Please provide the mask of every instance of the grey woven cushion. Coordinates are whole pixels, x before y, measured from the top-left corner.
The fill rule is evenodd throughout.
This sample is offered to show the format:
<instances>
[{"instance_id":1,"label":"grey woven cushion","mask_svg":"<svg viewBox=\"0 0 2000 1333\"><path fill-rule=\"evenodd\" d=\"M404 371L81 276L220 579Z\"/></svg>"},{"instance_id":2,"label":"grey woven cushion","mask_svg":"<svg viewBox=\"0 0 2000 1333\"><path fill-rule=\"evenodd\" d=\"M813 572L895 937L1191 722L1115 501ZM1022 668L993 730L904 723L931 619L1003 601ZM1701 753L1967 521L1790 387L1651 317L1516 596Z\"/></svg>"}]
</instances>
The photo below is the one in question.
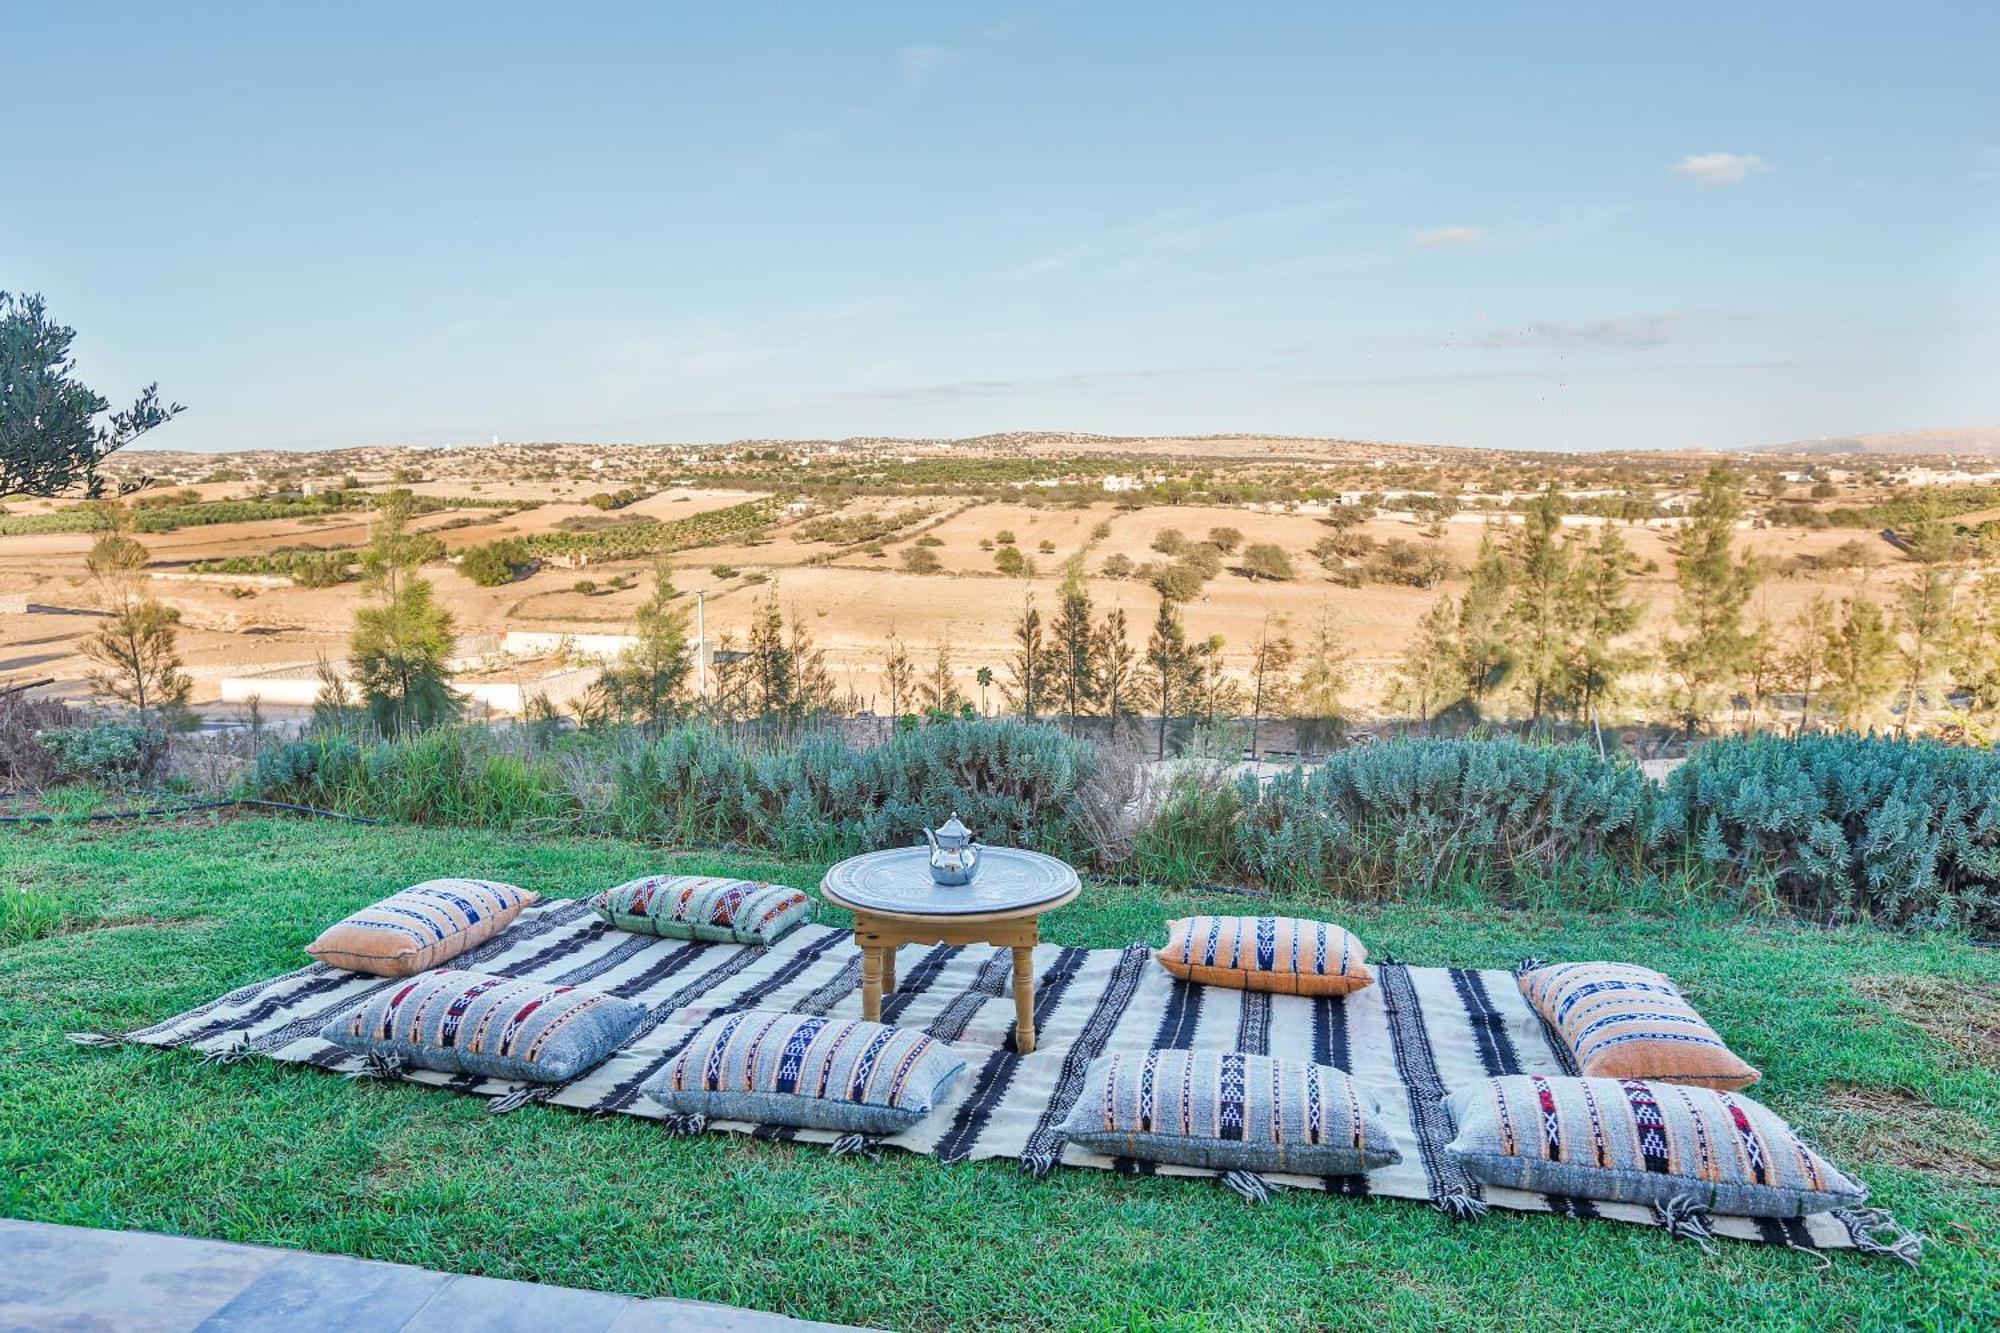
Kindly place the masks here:
<instances>
[{"instance_id":1,"label":"grey woven cushion","mask_svg":"<svg viewBox=\"0 0 2000 1333\"><path fill-rule=\"evenodd\" d=\"M923 1033L861 1020L840 1020L794 1013L748 1011L715 1018L698 1030L642 1091L671 1112L723 1119L883 1136L903 1131L928 1115L965 1068L965 1062L943 1044Z\"/></svg>"},{"instance_id":2,"label":"grey woven cushion","mask_svg":"<svg viewBox=\"0 0 2000 1333\"><path fill-rule=\"evenodd\" d=\"M597 1064L626 1040L647 1014L645 1007L617 996L536 981L493 976L459 969L437 969L391 984L325 1025L320 1037L357 1053L394 1058L423 1068L509 1080L549 1082L570 1078Z\"/></svg>"},{"instance_id":3,"label":"grey woven cushion","mask_svg":"<svg viewBox=\"0 0 2000 1333\"><path fill-rule=\"evenodd\" d=\"M1513 1075L1462 1088L1449 1099L1459 1129L1449 1149L1472 1176L1489 1184L1560 1195L1664 1206L1683 1198L1723 1215L1793 1217L1861 1203L1867 1191L1805 1145L1780 1116L1743 1094L1657 1081Z\"/></svg>"},{"instance_id":4,"label":"grey woven cushion","mask_svg":"<svg viewBox=\"0 0 2000 1333\"><path fill-rule=\"evenodd\" d=\"M1103 1154L1220 1170L1268 1171L1321 1176L1349 1175L1400 1162L1401 1154L1381 1118L1374 1094L1334 1067L1257 1055L1177 1050L1102 1055L1089 1066L1083 1091L1063 1127L1071 1142Z\"/></svg>"}]
</instances>

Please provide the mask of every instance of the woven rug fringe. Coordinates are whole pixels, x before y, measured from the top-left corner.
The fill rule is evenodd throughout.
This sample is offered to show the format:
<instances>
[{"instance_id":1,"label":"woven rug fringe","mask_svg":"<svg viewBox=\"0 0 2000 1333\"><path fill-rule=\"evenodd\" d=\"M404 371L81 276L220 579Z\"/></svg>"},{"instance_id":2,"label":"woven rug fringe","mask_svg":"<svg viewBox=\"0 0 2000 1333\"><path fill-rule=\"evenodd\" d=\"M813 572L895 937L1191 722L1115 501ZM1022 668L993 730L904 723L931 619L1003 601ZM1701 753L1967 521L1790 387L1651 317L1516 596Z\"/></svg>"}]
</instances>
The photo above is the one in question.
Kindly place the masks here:
<instances>
[{"instance_id":1,"label":"woven rug fringe","mask_svg":"<svg viewBox=\"0 0 2000 1333\"><path fill-rule=\"evenodd\" d=\"M67 1040L80 1046L91 1047L104 1047L125 1044L131 1041L125 1034L105 1031L79 1031L66 1034Z\"/></svg>"},{"instance_id":2,"label":"woven rug fringe","mask_svg":"<svg viewBox=\"0 0 2000 1333\"><path fill-rule=\"evenodd\" d=\"M390 1079L400 1077L407 1067L407 1062L400 1057L386 1055L379 1052L369 1052L363 1058L364 1063L361 1068L349 1072L344 1076L350 1080L366 1078L379 1079Z\"/></svg>"},{"instance_id":3,"label":"woven rug fringe","mask_svg":"<svg viewBox=\"0 0 2000 1333\"><path fill-rule=\"evenodd\" d=\"M836 1157L865 1156L873 1160L880 1160L880 1142L868 1136L856 1133L842 1136L829 1144L829 1154Z\"/></svg>"},{"instance_id":4,"label":"woven rug fringe","mask_svg":"<svg viewBox=\"0 0 2000 1333\"><path fill-rule=\"evenodd\" d=\"M1676 1195L1664 1205L1654 1204L1654 1212L1661 1225L1671 1236L1696 1242L1706 1253L1714 1254L1712 1233L1705 1220L1707 1206L1691 1195Z\"/></svg>"},{"instance_id":5,"label":"woven rug fringe","mask_svg":"<svg viewBox=\"0 0 2000 1333\"><path fill-rule=\"evenodd\" d=\"M1527 957L1520 960L1514 968L1514 974L1518 977L1546 966L1546 961L1538 957Z\"/></svg>"},{"instance_id":6,"label":"woven rug fringe","mask_svg":"<svg viewBox=\"0 0 2000 1333\"><path fill-rule=\"evenodd\" d=\"M679 1137L691 1136L703 1133L707 1126L707 1117L698 1111L688 1113L670 1114L663 1118L662 1125L669 1134Z\"/></svg>"},{"instance_id":7,"label":"woven rug fringe","mask_svg":"<svg viewBox=\"0 0 2000 1333\"><path fill-rule=\"evenodd\" d=\"M1925 1242L1925 1236L1901 1226L1887 1210L1879 1208L1843 1209L1833 1210L1833 1216L1845 1225L1856 1249L1864 1253L1890 1256L1916 1268ZM1889 1232L1888 1239L1878 1239L1874 1232Z\"/></svg>"},{"instance_id":8,"label":"woven rug fringe","mask_svg":"<svg viewBox=\"0 0 2000 1333\"><path fill-rule=\"evenodd\" d=\"M1048 1177L1060 1160L1060 1151L1045 1151L1025 1154L1017 1160L1020 1168L1035 1179L1042 1179Z\"/></svg>"},{"instance_id":9,"label":"woven rug fringe","mask_svg":"<svg viewBox=\"0 0 2000 1333\"><path fill-rule=\"evenodd\" d=\"M548 1085L524 1085L490 1100L487 1108L490 1114L508 1114L530 1104L546 1100L556 1090Z\"/></svg>"},{"instance_id":10,"label":"woven rug fringe","mask_svg":"<svg viewBox=\"0 0 2000 1333\"><path fill-rule=\"evenodd\" d=\"M1454 1193L1438 1196L1431 1201L1433 1207L1459 1221L1478 1221L1486 1216L1489 1206L1485 1200L1469 1193Z\"/></svg>"},{"instance_id":11,"label":"woven rug fringe","mask_svg":"<svg viewBox=\"0 0 2000 1333\"><path fill-rule=\"evenodd\" d=\"M238 1033L232 1043L221 1049L205 1052L201 1057L199 1063L203 1065L231 1065L251 1058L257 1054L247 1033Z\"/></svg>"},{"instance_id":12,"label":"woven rug fringe","mask_svg":"<svg viewBox=\"0 0 2000 1333\"><path fill-rule=\"evenodd\" d=\"M1252 1204L1266 1204L1271 1198L1272 1188L1264 1177L1255 1172L1244 1170L1232 1170L1221 1176L1219 1181Z\"/></svg>"}]
</instances>

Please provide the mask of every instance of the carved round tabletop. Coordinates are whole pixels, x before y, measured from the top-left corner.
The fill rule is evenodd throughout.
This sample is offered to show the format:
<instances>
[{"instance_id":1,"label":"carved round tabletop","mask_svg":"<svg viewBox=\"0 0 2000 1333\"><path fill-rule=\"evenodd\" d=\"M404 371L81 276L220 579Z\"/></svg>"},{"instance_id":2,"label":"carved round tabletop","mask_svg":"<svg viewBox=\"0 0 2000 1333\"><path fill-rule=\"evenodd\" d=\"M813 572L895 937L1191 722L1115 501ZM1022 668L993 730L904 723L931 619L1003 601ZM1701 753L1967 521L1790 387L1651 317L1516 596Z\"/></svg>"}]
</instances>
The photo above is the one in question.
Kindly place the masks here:
<instances>
[{"instance_id":1,"label":"carved round tabletop","mask_svg":"<svg viewBox=\"0 0 2000 1333\"><path fill-rule=\"evenodd\" d=\"M941 886L931 878L928 847L891 849L852 857L831 867L821 884L822 892L838 905L865 912L910 917L929 917L1001 914L1059 906L1077 895L1081 881L1073 868L1057 858L1026 850L982 846L977 874L969 885Z\"/></svg>"}]
</instances>

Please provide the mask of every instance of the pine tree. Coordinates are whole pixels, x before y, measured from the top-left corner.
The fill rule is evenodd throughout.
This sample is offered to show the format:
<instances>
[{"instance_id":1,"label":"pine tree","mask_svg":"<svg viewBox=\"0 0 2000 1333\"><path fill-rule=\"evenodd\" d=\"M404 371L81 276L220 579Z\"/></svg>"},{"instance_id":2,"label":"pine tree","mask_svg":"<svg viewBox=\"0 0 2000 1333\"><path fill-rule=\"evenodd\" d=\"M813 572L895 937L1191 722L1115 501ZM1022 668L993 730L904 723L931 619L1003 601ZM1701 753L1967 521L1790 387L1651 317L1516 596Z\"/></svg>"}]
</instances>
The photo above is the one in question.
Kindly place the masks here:
<instances>
[{"instance_id":1,"label":"pine tree","mask_svg":"<svg viewBox=\"0 0 2000 1333\"><path fill-rule=\"evenodd\" d=\"M1970 694L1973 709L1985 715L2000 711L2000 577L1988 572L1975 581L1959 601L1949 646L1949 664L1952 677Z\"/></svg>"},{"instance_id":2,"label":"pine tree","mask_svg":"<svg viewBox=\"0 0 2000 1333\"><path fill-rule=\"evenodd\" d=\"M1575 542L1570 587L1564 599L1562 619L1565 637L1563 689L1581 719L1593 718L1599 702L1615 694L1619 677L1636 668L1644 655L1618 646L1618 640L1637 627L1643 609L1630 595L1629 582L1639 563L1611 522L1599 526L1595 540Z\"/></svg>"},{"instance_id":3,"label":"pine tree","mask_svg":"<svg viewBox=\"0 0 2000 1333\"><path fill-rule=\"evenodd\" d=\"M87 677L92 687L132 706L144 721L160 714L181 714L193 689L177 649L178 611L153 598L145 568L149 553L132 535L133 525L130 513L120 504L99 505L108 530L94 542L86 558L86 568L97 584L100 602L110 614L82 646L82 652L99 667Z\"/></svg>"},{"instance_id":4,"label":"pine tree","mask_svg":"<svg viewBox=\"0 0 2000 1333\"><path fill-rule=\"evenodd\" d=\"M1030 721L1037 720L1049 704L1048 696L1057 665L1049 648L1040 613L1035 606L1033 591L1025 595L1022 613L1013 632L1016 648L1007 661L1009 676L1003 687L1003 696L1011 709Z\"/></svg>"},{"instance_id":5,"label":"pine tree","mask_svg":"<svg viewBox=\"0 0 2000 1333\"><path fill-rule=\"evenodd\" d=\"M1546 709L1557 702L1565 677L1567 603L1572 590L1568 548L1561 539L1561 498L1553 483L1531 505L1509 544L1513 567L1513 593L1508 606L1506 627L1516 681L1530 702L1530 720L1539 724Z\"/></svg>"},{"instance_id":6,"label":"pine tree","mask_svg":"<svg viewBox=\"0 0 2000 1333\"><path fill-rule=\"evenodd\" d=\"M1189 700L1200 684L1200 667L1186 639L1184 628L1172 599L1163 597L1147 647L1142 682L1155 704L1160 718L1157 756L1164 760L1168 733L1174 719L1187 711Z\"/></svg>"},{"instance_id":7,"label":"pine tree","mask_svg":"<svg viewBox=\"0 0 2000 1333\"><path fill-rule=\"evenodd\" d=\"M1898 641L1897 650L1902 669L1900 687L1904 705L1897 733L1906 736L1948 663L1951 637L1957 620L1956 598L1960 576L1958 542L1951 525L1940 517L1934 498L1926 500L1918 520L1905 535L1910 555L1918 566L1914 576L1897 589L1894 604L1894 627Z\"/></svg>"},{"instance_id":8,"label":"pine tree","mask_svg":"<svg viewBox=\"0 0 2000 1333\"><path fill-rule=\"evenodd\" d=\"M1462 641L1459 636L1460 612L1452 597L1440 596L1419 620L1415 635L1407 646L1396 668L1388 698L1392 706L1415 711L1419 721L1427 725L1434 716L1465 694Z\"/></svg>"},{"instance_id":9,"label":"pine tree","mask_svg":"<svg viewBox=\"0 0 2000 1333\"><path fill-rule=\"evenodd\" d=\"M385 733L421 729L457 717L462 702L449 683L448 663L454 642L451 612L436 602L432 585L418 573L423 557L435 545L408 531L414 501L409 490L387 492L379 504L370 541L361 556L362 590L367 602L357 608L348 662L374 725Z\"/></svg>"},{"instance_id":10,"label":"pine tree","mask_svg":"<svg viewBox=\"0 0 2000 1333\"><path fill-rule=\"evenodd\" d=\"M1297 655L1297 648L1287 636L1273 633L1274 619L1267 613L1263 618L1259 639L1252 656L1250 712L1251 728L1251 756L1254 761L1260 753L1261 720L1268 713L1281 713L1288 707L1291 688L1289 673Z\"/></svg>"},{"instance_id":11,"label":"pine tree","mask_svg":"<svg viewBox=\"0 0 2000 1333\"><path fill-rule=\"evenodd\" d=\"M677 718L684 709L687 680L692 669L688 611L678 604L670 564L662 559L655 567L652 593L636 612L636 643L624 650L615 664L603 672L598 682L608 709L622 721L656 728Z\"/></svg>"},{"instance_id":12,"label":"pine tree","mask_svg":"<svg viewBox=\"0 0 2000 1333\"><path fill-rule=\"evenodd\" d=\"M1483 532L1466 592L1459 606L1460 673L1466 694L1481 708L1490 692L1506 682L1513 664L1505 627L1510 579L1507 563L1490 530Z\"/></svg>"},{"instance_id":13,"label":"pine tree","mask_svg":"<svg viewBox=\"0 0 2000 1333\"><path fill-rule=\"evenodd\" d=\"M1303 750L1317 752L1327 732L1338 728L1345 719L1343 696L1348 683L1351 655L1340 639L1337 622L1330 606L1321 604L1300 658L1300 667L1293 695L1293 714L1298 723Z\"/></svg>"},{"instance_id":14,"label":"pine tree","mask_svg":"<svg viewBox=\"0 0 2000 1333\"><path fill-rule=\"evenodd\" d=\"M1092 624L1092 604L1083 574L1082 558L1079 554L1066 563L1058 613L1051 627L1053 653L1055 657L1054 685L1068 719L1071 736L1077 735L1078 718L1096 707L1100 690L1099 646Z\"/></svg>"},{"instance_id":15,"label":"pine tree","mask_svg":"<svg viewBox=\"0 0 2000 1333\"><path fill-rule=\"evenodd\" d=\"M915 669L912 659L892 626L888 632L888 645L882 673L882 682L887 696L888 714L891 719L901 718L906 713L905 702L912 697Z\"/></svg>"},{"instance_id":16,"label":"pine tree","mask_svg":"<svg viewBox=\"0 0 2000 1333\"><path fill-rule=\"evenodd\" d=\"M1243 695L1240 685L1228 672L1224 655L1225 639L1218 633L1195 645L1194 652L1199 675L1196 710L1205 725L1212 725L1220 718L1233 717L1243 706Z\"/></svg>"},{"instance_id":17,"label":"pine tree","mask_svg":"<svg viewBox=\"0 0 2000 1333\"><path fill-rule=\"evenodd\" d=\"M956 714L965 706L966 700L957 688L948 635L939 639L931 668L919 685L926 711L936 714Z\"/></svg>"},{"instance_id":18,"label":"pine tree","mask_svg":"<svg viewBox=\"0 0 2000 1333\"><path fill-rule=\"evenodd\" d=\"M1717 463L1705 474L1688 523L1679 533L1678 594L1674 617L1679 634L1666 636L1661 645L1662 660L1673 679L1674 706L1690 735L1703 723L1746 667L1752 644L1742 622L1744 609L1759 579L1753 556L1746 551L1739 559L1734 548L1734 524L1741 511L1740 482L1726 464Z\"/></svg>"},{"instance_id":19,"label":"pine tree","mask_svg":"<svg viewBox=\"0 0 2000 1333\"><path fill-rule=\"evenodd\" d=\"M1858 594L1846 600L1844 615L1831 643L1832 652L1823 696L1836 714L1843 729L1860 730L1882 700L1896 685L1895 642L1879 607L1871 600Z\"/></svg>"},{"instance_id":20,"label":"pine tree","mask_svg":"<svg viewBox=\"0 0 2000 1333\"><path fill-rule=\"evenodd\" d=\"M1127 618L1122 608L1113 608L1097 631L1095 652L1098 664L1098 682L1105 709L1115 728L1119 719L1133 715L1138 686L1138 654L1131 642Z\"/></svg>"},{"instance_id":21,"label":"pine tree","mask_svg":"<svg viewBox=\"0 0 2000 1333\"><path fill-rule=\"evenodd\" d=\"M1840 628L1833 605L1824 594L1815 593L1789 624L1781 660L1780 677L1786 688L1801 694L1799 725L1800 732L1810 729L1815 704L1838 652Z\"/></svg>"}]
</instances>

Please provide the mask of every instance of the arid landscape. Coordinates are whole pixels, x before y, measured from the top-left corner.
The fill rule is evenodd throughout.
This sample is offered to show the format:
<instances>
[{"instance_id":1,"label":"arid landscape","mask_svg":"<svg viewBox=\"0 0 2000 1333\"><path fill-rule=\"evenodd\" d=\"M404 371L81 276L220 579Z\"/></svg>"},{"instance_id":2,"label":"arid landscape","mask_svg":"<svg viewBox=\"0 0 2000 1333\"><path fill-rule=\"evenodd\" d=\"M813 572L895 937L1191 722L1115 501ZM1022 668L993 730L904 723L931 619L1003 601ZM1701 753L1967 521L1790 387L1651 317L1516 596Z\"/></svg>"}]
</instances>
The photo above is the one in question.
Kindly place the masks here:
<instances>
[{"instance_id":1,"label":"arid landscape","mask_svg":"<svg viewBox=\"0 0 2000 1333\"><path fill-rule=\"evenodd\" d=\"M155 594L180 613L180 648L201 714L225 722L255 703L267 718L301 713L317 688L318 662L344 659L360 585L301 586L283 571L285 552L351 552L368 541L373 497L405 485L423 508L412 524L443 552L425 567L460 634L457 681L484 714L514 714L539 692L560 708L592 678L591 662L613 652L649 593L655 549L665 551L712 654L746 639L754 611L772 595L825 652L830 676L858 711L888 712L881 674L892 633L921 666L947 641L956 684L976 708L1000 709L999 689L979 684L980 668L1001 672L1027 597L1051 615L1066 567L1078 561L1098 613L1122 608L1140 647L1160 601L1156 573L1181 542L1228 547L1181 606L1190 640L1219 638L1222 669L1244 681L1265 626L1296 640L1330 623L1348 660L1342 707L1360 721L1392 715L1392 683L1422 616L1441 596L1461 596L1484 535L1505 543L1528 500L1549 484L1562 493L1566 529L1614 524L1633 554L1631 594L1642 614L1626 640L1643 646L1668 627L1674 597L1677 532L1710 454L1548 455L1261 437L1115 439L1067 434L940 440L751 441L709 446L531 445L212 454L131 451L113 463L139 509ZM1893 436L1828 454L1812 443L1729 457L1745 492L1738 538L1764 571L1746 618L1781 627L1817 594L1889 601L1911 562L1890 538L1898 506L1927 498L1968 533L2000 515L2000 465L1979 454L1996 432L1943 432L1962 454L1910 455ZM56 531L72 501L15 502L0 523L0 676L78 701L90 696L80 646L93 629L88 529ZM510 582L481 587L454 566L473 547L539 539L543 548ZM1642 670L1605 705L1606 721L1655 715L1659 680ZM651 533L642 555L558 539L608 533ZM1252 571L1245 552L1275 545L1289 566ZM718 516L715 531L660 529L698 515ZM236 519L221 501L260 501L267 507Z\"/></svg>"}]
</instances>

